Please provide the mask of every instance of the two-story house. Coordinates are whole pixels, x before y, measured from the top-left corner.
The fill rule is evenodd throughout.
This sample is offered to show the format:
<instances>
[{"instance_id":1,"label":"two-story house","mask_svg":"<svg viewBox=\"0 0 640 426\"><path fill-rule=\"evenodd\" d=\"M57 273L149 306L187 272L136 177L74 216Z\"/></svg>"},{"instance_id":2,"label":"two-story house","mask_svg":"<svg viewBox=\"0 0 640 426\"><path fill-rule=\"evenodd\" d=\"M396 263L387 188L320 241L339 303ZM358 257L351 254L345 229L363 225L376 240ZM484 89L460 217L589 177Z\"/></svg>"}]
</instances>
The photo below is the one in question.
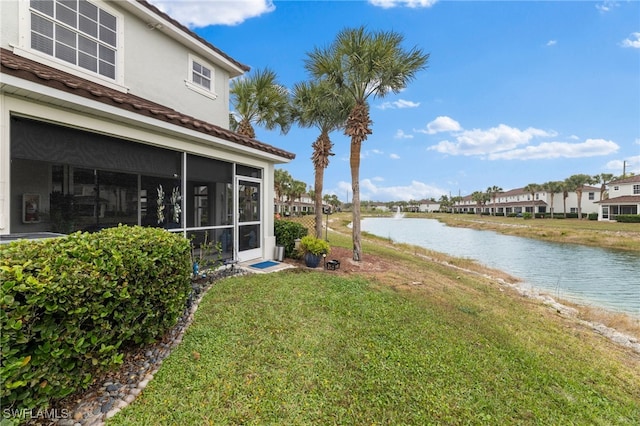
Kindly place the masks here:
<instances>
[{"instance_id":1,"label":"two-story house","mask_svg":"<svg viewBox=\"0 0 640 426\"><path fill-rule=\"evenodd\" d=\"M273 231L274 165L289 162L295 157L292 153L229 131L229 81L250 69L144 0L1 0L0 5L0 237L11 238L11 234L92 230L123 224L163 227L199 241L214 241L221 245L225 258L244 260L273 257L275 242Z\"/></svg>"},{"instance_id":2,"label":"two-story house","mask_svg":"<svg viewBox=\"0 0 640 426\"><path fill-rule=\"evenodd\" d=\"M634 215L640 214L640 175L630 177L617 180L608 184L608 198L599 202L598 220L615 220L617 215L625 215L629 214Z\"/></svg>"},{"instance_id":3,"label":"two-story house","mask_svg":"<svg viewBox=\"0 0 640 426\"><path fill-rule=\"evenodd\" d=\"M532 194L523 188L517 188L496 194L495 200L491 199L484 204L479 206L470 194L462 198L453 208L455 212L470 212L492 214L493 212L504 215L528 213L536 214L549 213L553 212L555 216L565 213L578 213L578 194L574 192L567 192L565 197L563 193L552 194L542 189ZM595 213L598 208L596 203L600 196L601 188L585 185L582 190L580 201L582 214Z\"/></svg>"}]
</instances>

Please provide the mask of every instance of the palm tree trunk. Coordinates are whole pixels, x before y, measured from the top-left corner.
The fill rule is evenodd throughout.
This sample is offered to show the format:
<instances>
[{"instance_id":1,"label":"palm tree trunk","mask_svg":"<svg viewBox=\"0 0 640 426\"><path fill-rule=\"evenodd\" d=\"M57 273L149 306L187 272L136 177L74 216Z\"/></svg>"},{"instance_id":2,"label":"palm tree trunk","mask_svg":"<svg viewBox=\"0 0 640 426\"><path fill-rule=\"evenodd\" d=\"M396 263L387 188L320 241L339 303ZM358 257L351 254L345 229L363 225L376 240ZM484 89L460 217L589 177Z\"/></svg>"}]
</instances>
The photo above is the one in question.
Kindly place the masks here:
<instances>
[{"instance_id":1,"label":"palm tree trunk","mask_svg":"<svg viewBox=\"0 0 640 426\"><path fill-rule=\"evenodd\" d=\"M322 216L323 212L322 205L323 178L324 172L324 167L316 167L315 174L314 190L315 192L315 234L316 238L322 238Z\"/></svg>"},{"instance_id":2,"label":"palm tree trunk","mask_svg":"<svg viewBox=\"0 0 640 426\"><path fill-rule=\"evenodd\" d=\"M369 127L371 123L369 116L368 105L363 102L356 104L347 120L347 125L345 129L345 134L351 137L350 166L351 170L353 198L352 203L353 220L352 227L353 257L353 261L361 261L362 258L360 212L359 172L360 164L360 160L361 144L371 132Z\"/></svg>"},{"instance_id":3,"label":"palm tree trunk","mask_svg":"<svg viewBox=\"0 0 640 426\"><path fill-rule=\"evenodd\" d=\"M352 232L353 254L353 261L360 261L362 252L361 245L361 220L360 203L359 180L360 156L360 144L352 142L351 146L350 161L352 184L352 191L353 195L352 200Z\"/></svg>"}]
</instances>

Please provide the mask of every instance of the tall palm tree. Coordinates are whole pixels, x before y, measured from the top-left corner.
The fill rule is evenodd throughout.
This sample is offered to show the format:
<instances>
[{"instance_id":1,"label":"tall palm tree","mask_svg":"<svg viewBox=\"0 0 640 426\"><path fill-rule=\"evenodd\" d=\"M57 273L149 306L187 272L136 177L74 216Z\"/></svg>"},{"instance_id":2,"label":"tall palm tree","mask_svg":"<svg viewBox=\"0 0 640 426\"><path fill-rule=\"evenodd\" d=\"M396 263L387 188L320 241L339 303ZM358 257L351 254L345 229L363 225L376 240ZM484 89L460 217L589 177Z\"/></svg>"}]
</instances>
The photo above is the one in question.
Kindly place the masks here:
<instances>
[{"instance_id":1,"label":"tall palm tree","mask_svg":"<svg viewBox=\"0 0 640 426\"><path fill-rule=\"evenodd\" d=\"M575 174L566 179L569 191L576 192L577 197L578 215L578 219L582 219L581 205L583 189L585 185L592 184L595 182L592 176L584 174Z\"/></svg>"},{"instance_id":2,"label":"tall palm tree","mask_svg":"<svg viewBox=\"0 0 640 426\"><path fill-rule=\"evenodd\" d=\"M325 78L339 90L347 92L354 99L354 105L348 117L345 134L351 138L350 163L353 195L352 202L353 221L352 225L353 259L360 262L362 256L361 239L359 178L361 145L372 132L368 101L369 97L382 98L390 93L397 93L413 80L418 72L426 68L429 55L414 47L406 52L401 46L404 36L395 32L369 32L362 26L357 28L340 30L334 42L324 49L316 48L310 53L305 61L305 67L315 79Z\"/></svg>"},{"instance_id":3,"label":"tall palm tree","mask_svg":"<svg viewBox=\"0 0 640 426\"><path fill-rule=\"evenodd\" d=\"M551 195L550 200L550 208L551 218L554 219L554 200L555 194L561 193L563 190L563 183L558 181L550 181L543 184L542 187L547 193Z\"/></svg>"},{"instance_id":4,"label":"tall palm tree","mask_svg":"<svg viewBox=\"0 0 640 426\"><path fill-rule=\"evenodd\" d=\"M353 97L344 96L346 92L336 91L334 86L329 84L325 79L320 81L299 83L294 86L292 104L295 120L301 127L317 127L321 133L312 145L313 150L312 161L314 168L315 233L317 238L322 238L322 199L324 171L329 164L329 157L335 154L331 150L333 146L329 136L331 132L345 127L348 115L353 103Z\"/></svg>"},{"instance_id":5,"label":"tall palm tree","mask_svg":"<svg viewBox=\"0 0 640 426\"><path fill-rule=\"evenodd\" d=\"M251 138L255 138L254 124L265 127L269 131L279 126L282 133L287 133L291 125L291 116L289 94L288 89L277 82L277 75L271 70L267 68L257 71L247 77L242 77L233 81L230 89L231 101L237 117L232 117L231 126L234 131Z\"/></svg>"},{"instance_id":6,"label":"tall palm tree","mask_svg":"<svg viewBox=\"0 0 640 426\"><path fill-rule=\"evenodd\" d=\"M487 188L487 194L489 194L493 204L493 208L492 215L495 216L496 210L496 200L498 195L503 192L502 188L495 185L494 186Z\"/></svg>"},{"instance_id":7,"label":"tall palm tree","mask_svg":"<svg viewBox=\"0 0 640 426\"><path fill-rule=\"evenodd\" d=\"M535 219L535 194L542 189L540 185L535 183L531 183L524 187L523 190L531 195L532 201L532 218Z\"/></svg>"}]
</instances>

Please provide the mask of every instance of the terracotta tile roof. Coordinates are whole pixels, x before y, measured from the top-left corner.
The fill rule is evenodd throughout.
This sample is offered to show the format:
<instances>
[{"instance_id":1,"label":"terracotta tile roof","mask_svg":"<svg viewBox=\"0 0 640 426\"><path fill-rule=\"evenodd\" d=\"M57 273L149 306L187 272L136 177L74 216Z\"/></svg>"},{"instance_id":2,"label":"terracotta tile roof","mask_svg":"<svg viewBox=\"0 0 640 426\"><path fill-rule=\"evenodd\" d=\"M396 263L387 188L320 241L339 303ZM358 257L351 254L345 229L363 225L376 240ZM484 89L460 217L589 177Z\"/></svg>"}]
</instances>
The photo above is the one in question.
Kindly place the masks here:
<instances>
[{"instance_id":1,"label":"terracotta tile roof","mask_svg":"<svg viewBox=\"0 0 640 426\"><path fill-rule=\"evenodd\" d=\"M295 158L295 154L244 136L219 126L202 121L169 108L134 95L121 92L39 63L19 56L8 50L0 48L0 60L2 73L40 84L125 110L173 124L184 128L193 130L234 143L291 160Z\"/></svg>"},{"instance_id":2,"label":"terracotta tile roof","mask_svg":"<svg viewBox=\"0 0 640 426\"><path fill-rule=\"evenodd\" d=\"M635 183L637 182L640 183L640 175L636 175L630 177L616 180L609 183L608 182L608 186L618 184Z\"/></svg>"},{"instance_id":3,"label":"terracotta tile roof","mask_svg":"<svg viewBox=\"0 0 640 426\"><path fill-rule=\"evenodd\" d=\"M640 195L627 195L625 196L621 196L603 200L594 202L600 204L635 204L640 203Z\"/></svg>"},{"instance_id":4,"label":"terracotta tile roof","mask_svg":"<svg viewBox=\"0 0 640 426\"><path fill-rule=\"evenodd\" d=\"M232 58L222 51L197 34L156 7L145 0L136 0L137 2L156 14L169 21L174 25L179 28L193 38L204 44L211 49L225 58L244 71L247 72L250 70L250 67L239 62Z\"/></svg>"}]
</instances>

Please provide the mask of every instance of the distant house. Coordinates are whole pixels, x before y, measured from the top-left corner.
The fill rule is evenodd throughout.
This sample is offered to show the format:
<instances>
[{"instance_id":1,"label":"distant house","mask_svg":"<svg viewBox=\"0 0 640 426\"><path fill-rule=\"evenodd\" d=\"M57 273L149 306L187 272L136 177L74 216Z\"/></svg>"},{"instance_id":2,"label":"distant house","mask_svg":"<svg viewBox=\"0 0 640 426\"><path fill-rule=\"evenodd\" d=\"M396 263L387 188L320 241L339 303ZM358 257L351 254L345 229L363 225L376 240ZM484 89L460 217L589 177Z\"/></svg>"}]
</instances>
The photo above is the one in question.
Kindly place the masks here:
<instances>
[{"instance_id":1,"label":"distant house","mask_svg":"<svg viewBox=\"0 0 640 426\"><path fill-rule=\"evenodd\" d=\"M202 242L206 238L221 245L225 257L241 260L272 257L275 240L273 233L274 165L291 161L295 154L229 131L229 82L249 69L144 0L49 0L45 1L2 1L0 60L0 235L51 231L67 233L79 230L96 230L121 224L162 227Z\"/></svg>"},{"instance_id":2,"label":"distant house","mask_svg":"<svg viewBox=\"0 0 640 426\"><path fill-rule=\"evenodd\" d=\"M422 200L418 202L418 211L421 212L435 212L440 210L440 203L430 200Z\"/></svg>"},{"instance_id":3,"label":"distant house","mask_svg":"<svg viewBox=\"0 0 640 426\"><path fill-rule=\"evenodd\" d=\"M640 214L640 175L613 181L608 184L608 194L609 198L596 202L599 206L598 215L598 220L605 220L614 221L617 215Z\"/></svg>"},{"instance_id":4,"label":"distant house","mask_svg":"<svg viewBox=\"0 0 640 426\"><path fill-rule=\"evenodd\" d=\"M578 198L576 192L568 192L565 200L563 193L551 194L543 190L537 191L533 195L522 188L517 188L497 194L494 206L494 200L489 200L480 206L469 194L452 207L454 212L463 213L479 213L492 214L493 212L504 215L528 213L535 214L551 213L551 201L553 196L553 215L578 212ZM581 209L583 214L594 213L598 210L596 202L600 197L600 188L584 185L581 200Z\"/></svg>"}]
</instances>

